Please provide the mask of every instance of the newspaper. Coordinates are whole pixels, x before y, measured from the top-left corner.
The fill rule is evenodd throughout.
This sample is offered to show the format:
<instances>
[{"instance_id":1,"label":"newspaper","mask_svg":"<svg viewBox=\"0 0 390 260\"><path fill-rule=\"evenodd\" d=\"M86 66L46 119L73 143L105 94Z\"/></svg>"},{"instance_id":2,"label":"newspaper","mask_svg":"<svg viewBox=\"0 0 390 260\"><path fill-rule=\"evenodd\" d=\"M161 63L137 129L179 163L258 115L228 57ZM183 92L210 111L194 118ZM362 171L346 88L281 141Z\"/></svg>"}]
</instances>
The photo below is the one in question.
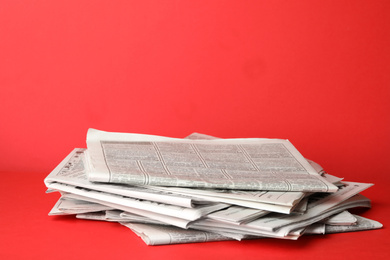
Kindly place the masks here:
<instances>
[{"instance_id":1,"label":"newspaper","mask_svg":"<svg viewBox=\"0 0 390 260\"><path fill-rule=\"evenodd\" d=\"M245 236L238 234L224 233L220 234L216 232L212 232L190 229L185 229L165 224L148 218L125 212L121 212L116 210L107 210L109 211L92 212L88 213L78 214L75 216L80 219L107 221L115 221L131 229L136 234L143 239L144 242L148 245L166 245L170 244L193 243L216 241L223 241L235 239L240 240L244 238Z\"/></svg>"},{"instance_id":2,"label":"newspaper","mask_svg":"<svg viewBox=\"0 0 390 260\"><path fill-rule=\"evenodd\" d=\"M49 213L49 215L59 215L78 214L85 213L102 211L103 210L108 210L112 208L100 204L87 201L70 198L69 198L65 195L60 198Z\"/></svg>"},{"instance_id":3,"label":"newspaper","mask_svg":"<svg viewBox=\"0 0 390 260\"><path fill-rule=\"evenodd\" d=\"M377 221L373 220L360 216L352 214L355 219L356 219L356 223L353 225L331 225L323 223L317 223L310 226L305 230L305 234L325 234L340 233L360 231L370 230L382 228L383 226L382 224Z\"/></svg>"},{"instance_id":4,"label":"newspaper","mask_svg":"<svg viewBox=\"0 0 390 260\"><path fill-rule=\"evenodd\" d=\"M257 198L262 201L261 197L252 196L252 198L248 199L247 192L242 191L242 193L228 192L224 193L223 191L219 192L219 193L214 190L190 190L185 188L167 187L156 187L158 186L149 188L162 191L168 191L174 194L178 194L190 196L194 198L203 199L207 201L220 202L229 204L239 206L256 209L287 214L291 213L295 207L292 205L280 205L279 199L283 200L283 196L274 196L274 203L266 203L259 201L253 200ZM296 194L292 194L290 197L291 201L296 199ZM257 194L261 194L263 192L254 192ZM282 195L287 192L280 192ZM285 197L288 197L287 193ZM295 206L297 204L294 202ZM231 195L231 197L228 196Z\"/></svg>"},{"instance_id":5,"label":"newspaper","mask_svg":"<svg viewBox=\"0 0 390 260\"><path fill-rule=\"evenodd\" d=\"M264 216L270 212L267 211L254 209L237 206L231 206L231 207L211 213L207 215L207 218L213 219L233 224L240 224L251 221L260 217Z\"/></svg>"},{"instance_id":6,"label":"newspaper","mask_svg":"<svg viewBox=\"0 0 390 260\"><path fill-rule=\"evenodd\" d=\"M66 157L44 180L46 186L54 182L72 185L89 189L96 190L139 199L147 200L184 207L195 207L207 203L205 200L178 194L173 194L163 191L158 191L144 187L138 187L134 186L111 184L97 183L93 183L88 180L86 168L86 160L85 155L86 149L80 148L74 148Z\"/></svg>"},{"instance_id":7,"label":"newspaper","mask_svg":"<svg viewBox=\"0 0 390 260\"><path fill-rule=\"evenodd\" d=\"M97 212L93 212L85 213L75 214L76 218L80 219L89 220L108 221L110 221L110 220L106 218L106 215L104 211L99 211ZM118 222L118 220L114 220L113 222Z\"/></svg>"},{"instance_id":8,"label":"newspaper","mask_svg":"<svg viewBox=\"0 0 390 260\"><path fill-rule=\"evenodd\" d=\"M234 202L235 200L244 201L241 203L248 202L245 204L240 205L242 206L257 208L255 203L252 206L251 202L259 203L261 205L265 203L268 204L279 205L283 207L290 208L296 205L306 194L302 192L288 192L266 191L256 191L234 190L201 189L197 189L177 187L169 187L149 186L150 189L158 190L163 191L168 191L172 193L185 195L207 200L213 201L228 200L232 201L229 203L235 204ZM260 205L258 209L264 209Z\"/></svg>"},{"instance_id":9,"label":"newspaper","mask_svg":"<svg viewBox=\"0 0 390 260\"><path fill-rule=\"evenodd\" d=\"M263 238L265 236L244 234L227 232L214 226L206 229L203 231L195 229L190 229L191 233L184 229L168 226L163 227L162 223L154 222L150 219L132 214L130 214L115 210L109 210L104 212L93 212L81 214L77 214L77 218L92 220L115 221L119 222L129 228L139 236L149 245L165 245L179 243L190 243L212 241L221 241L234 239L238 240ZM323 222L319 222L306 227L303 232L300 230L296 233L295 237L302 235L327 234L335 233L370 230L380 228L384 225L376 221L352 214L351 215L347 210L329 217L338 223L344 222L355 221L354 223L346 223L346 225L334 224L326 224ZM205 235L205 231L210 240L203 240ZM127 220L122 217L125 213L128 216Z\"/></svg>"},{"instance_id":10,"label":"newspaper","mask_svg":"<svg viewBox=\"0 0 390 260\"><path fill-rule=\"evenodd\" d=\"M175 227L164 226L156 225L149 225L130 223L120 223L129 228L140 237L148 245L163 245L172 244L191 243L206 242L215 241L232 240L231 238L218 234L205 231L193 230L185 230Z\"/></svg>"},{"instance_id":11,"label":"newspaper","mask_svg":"<svg viewBox=\"0 0 390 260\"><path fill-rule=\"evenodd\" d=\"M339 213L335 214L316 223L310 225L305 228L304 234L326 234L326 226L343 226L344 229L346 225L347 226L354 225L358 225L358 223L357 219L353 214L349 213L350 212L346 210Z\"/></svg>"},{"instance_id":12,"label":"newspaper","mask_svg":"<svg viewBox=\"0 0 390 260\"><path fill-rule=\"evenodd\" d=\"M191 223L189 227L194 229L205 230L212 232L221 231L259 237L265 237L296 240L303 234L306 227L332 215L336 214L350 208L357 207L370 207L370 200L359 194L323 212L316 211L308 213L306 216L296 215L298 216L287 216L283 226L275 228L269 228L268 223L276 222L280 225L279 216L269 216L267 215L254 221L248 223L244 223L240 225L232 225L228 223L207 218ZM275 227L277 225L271 225Z\"/></svg>"},{"instance_id":13,"label":"newspaper","mask_svg":"<svg viewBox=\"0 0 390 260\"><path fill-rule=\"evenodd\" d=\"M317 172L288 140L251 138L243 139L190 140L137 134L113 133L89 129L87 136L89 171L88 177L90 181L101 182L122 183L136 185L169 186L228 189L318 192L337 192L337 187L324 179Z\"/></svg>"},{"instance_id":14,"label":"newspaper","mask_svg":"<svg viewBox=\"0 0 390 260\"><path fill-rule=\"evenodd\" d=\"M105 221L112 222L118 222L124 220L118 215L123 211L112 209L114 210L108 210L96 212L82 213L76 214L76 218L80 219L95 220Z\"/></svg>"},{"instance_id":15,"label":"newspaper","mask_svg":"<svg viewBox=\"0 0 390 260\"><path fill-rule=\"evenodd\" d=\"M92 212L84 213L80 213L75 215L77 219L96 220L114 222L129 222L134 223L151 224L166 225L168 224L152 219L143 216L130 213L119 210L106 210L104 211Z\"/></svg>"},{"instance_id":16,"label":"newspaper","mask_svg":"<svg viewBox=\"0 0 390 260\"><path fill-rule=\"evenodd\" d=\"M307 211L301 215L281 215L276 213L268 215L252 222L247 223L248 227L261 230L274 231L278 230L285 234L294 229L300 228L319 221L318 216L330 212L335 207L343 202L348 200L362 191L372 186L371 184L352 182L344 182L345 186L335 193L329 194L324 193L322 194L315 194L311 201L309 202ZM333 214L328 214L327 217ZM364 197L361 194L360 197Z\"/></svg>"},{"instance_id":17,"label":"newspaper","mask_svg":"<svg viewBox=\"0 0 390 260\"><path fill-rule=\"evenodd\" d=\"M271 139L220 139L210 136L195 133L183 139L133 134L109 133L90 129L87 139L88 149L75 149L44 179L49 192L60 191L61 197L48 215L67 215L72 214L81 219L119 222L129 228L142 238L148 245L155 245L230 240L255 239L264 237L294 240L305 234L321 234L381 228L381 223L352 215L345 210L355 207L371 207L370 200L358 193L373 185L364 183L345 182L340 178L327 174L320 165L301 156L287 140ZM94 161L102 159L103 165L108 172L101 171ZM96 157L96 152L104 157Z\"/></svg>"},{"instance_id":18,"label":"newspaper","mask_svg":"<svg viewBox=\"0 0 390 260\"><path fill-rule=\"evenodd\" d=\"M295 206L293 212L291 213L299 214L303 214L305 213L307 209L308 201L309 200L308 197L306 197L302 199L299 204Z\"/></svg>"},{"instance_id":19,"label":"newspaper","mask_svg":"<svg viewBox=\"0 0 390 260\"><path fill-rule=\"evenodd\" d=\"M189 225L193 221L177 217L171 216L154 212L148 210L144 210L130 207L110 202L106 200L98 198L86 197L81 195L75 194L69 194L67 195L77 199L84 200L96 203L99 203L115 209L120 210L141 216L161 222L170 225L182 228L187 229Z\"/></svg>"},{"instance_id":20,"label":"newspaper","mask_svg":"<svg viewBox=\"0 0 390 260\"><path fill-rule=\"evenodd\" d=\"M339 233L357 231L367 230L378 229L383 227L383 225L377 221L362 217L363 216L354 215L354 216L357 220L356 224L354 225L344 225L346 226L340 225L326 225L325 228L325 232L326 234L333 233Z\"/></svg>"},{"instance_id":21,"label":"newspaper","mask_svg":"<svg viewBox=\"0 0 390 260\"><path fill-rule=\"evenodd\" d=\"M330 217L323 220L320 222L329 225L355 225L357 224L357 220L355 216L346 210L338 214L331 216Z\"/></svg>"},{"instance_id":22,"label":"newspaper","mask_svg":"<svg viewBox=\"0 0 390 260\"><path fill-rule=\"evenodd\" d=\"M90 182L87 175L85 149L80 148L76 148L46 177L44 181L47 187L51 183L61 183L114 194L140 199L147 200L184 207L195 207L203 204L219 202L263 210L288 214L305 195L303 192L285 192L263 191L222 190L188 189L176 187L139 186L99 183Z\"/></svg>"},{"instance_id":23,"label":"newspaper","mask_svg":"<svg viewBox=\"0 0 390 260\"><path fill-rule=\"evenodd\" d=\"M242 239L268 237L291 239L296 239L303 234L325 234L325 223L319 223L306 227L311 223L306 223L301 227L294 226L297 221L292 215L292 218L289 224L290 228L287 234L271 231L261 231L251 228L245 227L245 224L237 227L237 223L226 221L220 219L216 222L212 220L202 220L195 222L190 226L194 229L218 234L225 238L240 240ZM342 201L358 191L364 189L361 187L368 187L368 185L354 183L349 185L350 191L347 190L339 191L337 195L343 197L336 200L327 198L331 196L336 196L336 194L328 194L327 196L318 198L310 201L309 208L313 208L318 207L328 200L334 201L328 205L329 209L317 210L311 213L309 217L313 223L322 220L337 224L349 222L353 222L349 215L345 215L345 211L337 216L328 217L347 208L359 206L369 206L369 200L363 196L359 194L340 204L336 203ZM94 213L78 214L77 217L79 218L110 221L129 222L128 225L132 223L162 224L163 223L147 217L140 212L136 212L144 216L135 215L125 212L109 210L105 213ZM186 230L173 228L177 238L181 235L186 238ZM158 233L149 232L146 236L150 239L159 238ZM365 229L369 229L380 228L380 226L366 226ZM158 244L162 244L177 243L173 242L165 241ZM192 243L188 239L181 242ZM360 226L359 229L349 229L352 230L363 230ZM328 233L330 232L335 229L329 228ZM115 208L115 204L110 206ZM342 229L337 229L339 233ZM302 222L301 218L298 223ZM228 217L230 214L226 214ZM335 203L338 205L334 206ZM320 212L328 213L325 214Z\"/></svg>"},{"instance_id":24,"label":"newspaper","mask_svg":"<svg viewBox=\"0 0 390 260\"><path fill-rule=\"evenodd\" d=\"M199 206L195 208L188 208L171 205L163 204L152 201L134 199L129 197L122 196L84 188L66 184L56 183L49 183L47 187L66 193L73 194L85 197L87 201L94 202L88 199L96 199L102 201L119 205L123 207L133 208L165 215L174 217L178 217L186 220L193 221L202 217L212 212L228 207L229 205L221 203L209 204Z\"/></svg>"},{"instance_id":25,"label":"newspaper","mask_svg":"<svg viewBox=\"0 0 390 260\"><path fill-rule=\"evenodd\" d=\"M138 215L128 212L122 212L118 215L121 219L120 223L121 222L128 222L137 223L150 224L167 225L169 225L160 221L145 217L145 216ZM108 213L106 210L106 214Z\"/></svg>"}]
</instances>

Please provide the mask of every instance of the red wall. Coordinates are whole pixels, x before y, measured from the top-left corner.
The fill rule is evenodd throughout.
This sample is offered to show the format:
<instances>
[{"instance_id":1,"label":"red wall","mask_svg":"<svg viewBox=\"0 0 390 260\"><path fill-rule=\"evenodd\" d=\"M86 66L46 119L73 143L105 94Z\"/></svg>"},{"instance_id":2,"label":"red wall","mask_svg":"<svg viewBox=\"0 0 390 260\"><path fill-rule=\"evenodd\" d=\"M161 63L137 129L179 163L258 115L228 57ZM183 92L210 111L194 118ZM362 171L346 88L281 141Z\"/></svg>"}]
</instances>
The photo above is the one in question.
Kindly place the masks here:
<instances>
[{"instance_id":1,"label":"red wall","mask_svg":"<svg viewBox=\"0 0 390 260\"><path fill-rule=\"evenodd\" d=\"M183 137L195 131L222 137L270 137L290 139L305 156L318 162L332 173L358 181L379 181L387 177L390 142L390 1L127 1L42 1L30 1L0 0L0 170L11 172L49 172L75 147L85 147L86 130L90 127L110 131L131 132Z\"/></svg>"}]
</instances>

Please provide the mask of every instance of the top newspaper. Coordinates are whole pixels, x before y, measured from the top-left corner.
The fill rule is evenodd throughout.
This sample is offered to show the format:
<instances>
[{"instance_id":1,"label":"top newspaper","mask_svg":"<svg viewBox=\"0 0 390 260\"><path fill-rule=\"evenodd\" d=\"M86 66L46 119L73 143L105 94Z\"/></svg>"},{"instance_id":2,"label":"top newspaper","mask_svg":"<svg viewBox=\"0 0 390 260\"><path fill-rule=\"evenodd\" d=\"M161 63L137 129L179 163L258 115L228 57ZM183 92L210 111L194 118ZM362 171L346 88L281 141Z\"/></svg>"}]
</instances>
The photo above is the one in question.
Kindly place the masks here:
<instances>
[{"instance_id":1,"label":"top newspaper","mask_svg":"<svg viewBox=\"0 0 390 260\"><path fill-rule=\"evenodd\" d=\"M320 176L317 172L288 140L255 138L235 139L191 140L139 134L107 132L89 128L87 136L87 146L88 180L95 182L104 182L137 185L163 186L222 189L280 191L325 192L335 192L338 188Z\"/></svg>"}]
</instances>

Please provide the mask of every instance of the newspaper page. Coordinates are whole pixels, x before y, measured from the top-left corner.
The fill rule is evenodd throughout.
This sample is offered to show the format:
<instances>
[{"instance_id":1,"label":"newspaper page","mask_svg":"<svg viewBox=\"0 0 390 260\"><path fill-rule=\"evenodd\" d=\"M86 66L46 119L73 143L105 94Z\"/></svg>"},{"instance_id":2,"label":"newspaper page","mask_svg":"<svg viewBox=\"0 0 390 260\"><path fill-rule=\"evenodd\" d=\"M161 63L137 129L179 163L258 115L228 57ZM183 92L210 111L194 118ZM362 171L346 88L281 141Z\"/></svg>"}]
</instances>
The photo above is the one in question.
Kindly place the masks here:
<instances>
[{"instance_id":1,"label":"newspaper page","mask_svg":"<svg viewBox=\"0 0 390 260\"><path fill-rule=\"evenodd\" d=\"M84 194L83 195L84 191L80 191L82 195L71 193L67 195L77 199L89 201L96 203L102 204L115 209L120 210L131 213L148 218L159 221L166 224L182 228L187 229L189 225L192 221L178 217L169 216L167 215L161 214L147 210L137 209L139 208L134 208L110 202L103 198L88 197L88 194Z\"/></svg>"},{"instance_id":2,"label":"newspaper page","mask_svg":"<svg viewBox=\"0 0 390 260\"><path fill-rule=\"evenodd\" d=\"M178 194L174 194L164 191L160 191L149 189L146 187L140 187L125 185L114 184L94 183L88 181L85 162L85 153L86 149L80 148L75 148L44 180L45 185L47 186L51 183L55 182L72 185L119 195L127 196L133 198L147 200L184 207L196 207L197 205L208 204L211 202L200 199Z\"/></svg>"},{"instance_id":3,"label":"newspaper page","mask_svg":"<svg viewBox=\"0 0 390 260\"><path fill-rule=\"evenodd\" d=\"M313 221L314 217L326 212L344 201L345 201L362 191L372 186L372 184L361 183L353 182L344 182L345 186L341 188L338 192L330 194L322 193L324 194L315 194L311 197L311 201L309 202L307 211L301 215L281 215L276 213L268 215L252 222L247 223L248 227L250 227L262 230L274 231L282 228L288 225L290 229L297 228L311 224L317 221ZM294 223L294 225L290 224Z\"/></svg>"},{"instance_id":4,"label":"newspaper page","mask_svg":"<svg viewBox=\"0 0 390 260\"><path fill-rule=\"evenodd\" d=\"M348 211L347 210L340 213L329 217L320 222L328 225L355 225L357 221L356 217Z\"/></svg>"},{"instance_id":5,"label":"newspaper page","mask_svg":"<svg viewBox=\"0 0 390 260\"><path fill-rule=\"evenodd\" d=\"M138 234L143 233L145 227L145 234L142 234L142 238L144 242L151 241L154 245L173 244L167 242L155 244L157 238L161 237L158 232L149 232L155 230L160 229L164 226L166 226L168 231L173 230L177 231L175 235L177 241L180 235L186 236L186 230L178 227L168 225L164 223L160 222L141 216L129 213L127 218L122 217L123 212L118 210L106 210L108 211L93 212L77 214L75 218L86 220L92 220L112 222L116 222L131 229L134 233ZM193 239L187 239L181 243L192 243ZM228 240L228 239L222 236L222 240ZM142 224L142 227L137 225ZM130 219L131 221L127 220Z\"/></svg>"},{"instance_id":6,"label":"newspaper page","mask_svg":"<svg viewBox=\"0 0 390 260\"><path fill-rule=\"evenodd\" d=\"M181 191L186 190L186 193L194 193L194 192L213 197L217 197L224 196L230 198L234 198L240 200L246 200L267 203L279 205L290 206L294 206L294 213L299 212L303 212L306 210L305 203L302 198L308 195L310 193L296 192L283 192L261 191L254 191L232 190L213 190L209 189L205 190L193 189L189 189L179 188ZM322 166L315 162L311 160L306 159L309 163L316 171L320 175L324 177L327 181L336 185L343 179L329 175L325 172ZM184 138L188 139L201 140L210 140L221 139L216 137L195 132ZM266 208L262 207L254 207L260 209L267 210ZM280 211L278 212L282 213L285 211ZM246 205L247 208L251 206ZM271 211L273 210L267 209Z\"/></svg>"},{"instance_id":7,"label":"newspaper page","mask_svg":"<svg viewBox=\"0 0 390 260\"><path fill-rule=\"evenodd\" d=\"M299 204L295 206L292 212L292 213L299 214L304 214L306 212L308 203L308 197L305 197L305 198L301 200Z\"/></svg>"},{"instance_id":8,"label":"newspaper page","mask_svg":"<svg viewBox=\"0 0 390 260\"><path fill-rule=\"evenodd\" d=\"M306 193L300 192L284 192L262 191L223 190L205 190L174 187L142 186L136 186L116 184L111 184L90 182L87 177L85 157L85 149L80 148L76 148L46 177L44 181L47 187L49 183L57 182L120 195L127 196L134 198L154 201L162 203L185 207L192 207L213 202L220 202L274 212L278 212L286 214L290 213L293 207Z\"/></svg>"},{"instance_id":9,"label":"newspaper page","mask_svg":"<svg viewBox=\"0 0 390 260\"><path fill-rule=\"evenodd\" d=\"M296 204L298 203L302 204L302 198L309 195L309 193L297 192L285 192L259 191L228 190L216 190L206 189L208 190L191 189L177 188L180 190L187 191L183 193L193 193L207 195L213 197L219 197L224 196L230 198L235 198L241 200L247 200L268 203L279 205L294 206L294 212L297 212L297 208ZM316 171L320 175L324 177L327 181L337 186L343 186L339 184L342 179L341 178L327 174L321 165L311 160L306 159L309 163ZM188 139L201 140L212 140L221 139L216 137L195 132L184 138ZM304 211L303 205L300 205L298 211Z\"/></svg>"},{"instance_id":10,"label":"newspaper page","mask_svg":"<svg viewBox=\"0 0 390 260\"><path fill-rule=\"evenodd\" d=\"M259 237L266 237L284 239L290 239L297 240L304 232L305 228L325 218L350 208L357 207L369 207L370 203L368 199L359 194L347 200L324 212L309 212L311 213L303 218L303 219L298 215L296 219L293 215L287 217L289 223L284 225L283 227L272 229L262 227L262 224L273 221L278 222L278 216L269 217L265 216L249 223L244 223L240 225L233 225L229 223L207 218L199 220L190 224L190 228L202 230L207 230L213 232L221 231Z\"/></svg>"},{"instance_id":11,"label":"newspaper page","mask_svg":"<svg viewBox=\"0 0 390 260\"><path fill-rule=\"evenodd\" d=\"M244 207L236 206L231 206L231 207L214 212L207 215L207 218L214 219L224 222L235 224L241 224L245 222L248 222L261 217L264 216L269 213L268 211L253 209Z\"/></svg>"},{"instance_id":12,"label":"newspaper page","mask_svg":"<svg viewBox=\"0 0 390 260\"><path fill-rule=\"evenodd\" d=\"M148 225L125 222L121 224L129 228L136 234L148 245L163 245L176 244L189 243L208 242L215 241L232 240L232 239L218 234L204 231L186 229L181 229L176 227L155 225Z\"/></svg>"},{"instance_id":13,"label":"newspaper page","mask_svg":"<svg viewBox=\"0 0 390 260\"><path fill-rule=\"evenodd\" d=\"M74 194L87 197L88 198L94 199L94 198L111 203L114 203L125 207L134 208L174 217L179 217L188 220L193 221L202 217L212 212L228 207L229 205L221 203L202 205L195 208L188 208L171 205L164 204L151 201L144 200L140 200L113 194L87 189L66 184L56 183L50 183L48 187L62 192Z\"/></svg>"},{"instance_id":14,"label":"newspaper page","mask_svg":"<svg viewBox=\"0 0 390 260\"><path fill-rule=\"evenodd\" d=\"M110 220L106 219L106 215L104 211L100 211L98 212L93 212L83 213L77 214L75 215L77 219L92 220L104 221L108 221ZM113 222L117 222L116 220Z\"/></svg>"},{"instance_id":15,"label":"newspaper page","mask_svg":"<svg viewBox=\"0 0 390 260\"><path fill-rule=\"evenodd\" d=\"M258 230L246 227L245 225L237 225L213 219L205 218L189 224L189 228L197 230L209 231L215 233L221 233L221 232L237 234L245 237L250 236L254 238L266 237L267 238L276 238L281 239L296 240L301 236L300 232L284 235L281 235L277 233L272 231Z\"/></svg>"},{"instance_id":16,"label":"newspaper page","mask_svg":"<svg viewBox=\"0 0 390 260\"><path fill-rule=\"evenodd\" d=\"M352 214L355 219L356 217L356 223L353 225L332 225L321 223L316 223L310 226L305 229L305 235L308 234L308 235L317 234L325 234L340 233L351 232L371 230L375 229L379 229L383 227L383 226L380 222L373 220L360 216Z\"/></svg>"},{"instance_id":17,"label":"newspaper page","mask_svg":"<svg viewBox=\"0 0 390 260\"><path fill-rule=\"evenodd\" d=\"M315 234L325 234L326 232L326 226L330 225L331 226L335 225L338 226L342 226L357 225L357 218L346 210L331 216L323 220L316 223L310 225L305 228L304 234L310 234L308 235Z\"/></svg>"},{"instance_id":18,"label":"newspaper page","mask_svg":"<svg viewBox=\"0 0 390 260\"><path fill-rule=\"evenodd\" d=\"M101 182L121 183L137 185L171 186L205 188L252 190L293 191L314 192L337 192L337 187L324 179L317 172L288 140L251 138L243 139L189 140L148 135L104 132L90 128L87 135L88 159L90 167L88 176L90 181Z\"/></svg>"},{"instance_id":19,"label":"newspaper page","mask_svg":"<svg viewBox=\"0 0 390 260\"><path fill-rule=\"evenodd\" d=\"M344 225L346 226L340 225L326 225L325 228L325 232L326 234L333 233L339 233L357 231L370 230L375 229L379 229L383 227L383 225L377 221L362 217L363 216L354 215L354 216L357 220L356 224L354 225Z\"/></svg>"},{"instance_id":20,"label":"newspaper page","mask_svg":"<svg viewBox=\"0 0 390 260\"><path fill-rule=\"evenodd\" d=\"M185 139L200 140L211 140L220 139L220 138L212 136L205 134L195 132L185 137Z\"/></svg>"},{"instance_id":21,"label":"newspaper page","mask_svg":"<svg viewBox=\"0 0 390 260\"><path fill-rule=\"evenodd\" d=\"M299 203L301 199L305 197L305 193L301 192L288 192L266 191L256 191L234 190L228 190L206 189L197 189L177 187L165 187L153 186L155 187L148 186L152 189L164 191L168 191L176 194L189 195L201 198L207 198L210 200L214 200L220 198L224 198L233 199L251 202L264 203L291 207Z\"/></svg>"},{"instance_id":22,"label":"newspaper page","mask_svg":"<svg viewBox=\"0 0 390 260\"><path fill-rule=\"evenodd\" d=\"M103 211L86 213L81 213L76 215L76 218L81 219L99 220L103 221L114 222L124 221L123 220L120 216L120 213L124 211L122 211L114 209L110 209L112 210L107 210Z\"/></svg>"},{"instance_id":23,"label":"newspaper page","mask_svg":"<svg viewBox=\"0 0 390 260\"><path fill-rule=\"evenodd\" d=\"M92 220L96 220L114 222L130 222L134 223L151 224L166 225L168 224L155 220L142 216L119 210L105 210L107 211L92 212L76 214L76 218L83 219Z\"/></svg>"},{"instance_id":24,"label":"newspaper page","mask_svg":"<svg viewBox=\"0 0 390 260\"><path fill-rule=\"evenodd\" d=\"M295 206L287 205L280 205L278 202L278 197L274 197L276 203L265 203L257 201L252 200L246 200L245 197L239 196L239 194L229 193L227 193L223 196L210 196L210 193L217 194L214 192L210 191L209 194L205 195L200 192L196 192L194 189L194 192L188 193L188 189L179 188L173 187L160 187L154 186L156 187L148 186L152 189L160 190L165 191L169 191L175 194L189 195L195 198L202 199L209 201L219 202L234 205L250 208L269 211L272 212L276 212L280 213L287 214L291 213ZM228 194L233 194L230 198ZM293 194L291 198L295 197ZM255 193L260 193L259 191Z\"/></svg>"},{"instance_id":25,"label":"newspaper page","mask_svg":"<svg viewBox=\"0 0 390 260\"><path fill-rule=\"evenodd\" d=\"M128 212L122 212L118 215L121 219L120 223L121 222L130 222L135 223L150 224L167 225L167 224L160 221L155 220L147 217L138 215Z\"/></svg>"},{"instance_id":26,"label":"newspaper page","mask_svg":"<svg viewBox=\"0 0 390 260\"><path fill-rule=\"evenodd\" d=\"M65 195L60 198L49 213L49 215L62 215L77 214L93 212L97 212L99 211L111 209L111 208L100 204L94 203L88 201L80 200L69 198Z\"/></svg>"}]
</instances>

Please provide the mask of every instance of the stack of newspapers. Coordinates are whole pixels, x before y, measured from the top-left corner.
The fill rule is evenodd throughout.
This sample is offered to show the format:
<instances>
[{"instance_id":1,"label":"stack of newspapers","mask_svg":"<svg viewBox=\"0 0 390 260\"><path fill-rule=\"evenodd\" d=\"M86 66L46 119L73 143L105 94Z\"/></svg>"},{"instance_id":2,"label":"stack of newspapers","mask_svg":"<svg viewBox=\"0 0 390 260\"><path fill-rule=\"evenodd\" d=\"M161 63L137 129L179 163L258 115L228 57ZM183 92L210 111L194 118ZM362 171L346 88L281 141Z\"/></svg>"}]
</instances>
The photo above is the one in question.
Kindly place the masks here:
<instances>
[{"instance_id":1,"label":"stack of newspapers","mask_svg":"<svg viewBox=\"0 0 390 260\"><path fill-rule=\"evenodd\" d=\"M155 245L264 238L275 238L296 240L302 235L323 234L375 229L383 227L380 223L351 213L347 210L358 207L371 207L370 200L359 193L373 185L364 183L350 182L326 173L319 164L304 158L288 140L277 139L249 138L221 139L202 134L194 133L183 139L138 134L105 132L89 128L87 135L87 148L75 148L44 180L49 192L61 192L61 197L48 215L74 215L80 219L111 221L117 222L129 228L148 245Z\"/></svg>"}]
</instances>

